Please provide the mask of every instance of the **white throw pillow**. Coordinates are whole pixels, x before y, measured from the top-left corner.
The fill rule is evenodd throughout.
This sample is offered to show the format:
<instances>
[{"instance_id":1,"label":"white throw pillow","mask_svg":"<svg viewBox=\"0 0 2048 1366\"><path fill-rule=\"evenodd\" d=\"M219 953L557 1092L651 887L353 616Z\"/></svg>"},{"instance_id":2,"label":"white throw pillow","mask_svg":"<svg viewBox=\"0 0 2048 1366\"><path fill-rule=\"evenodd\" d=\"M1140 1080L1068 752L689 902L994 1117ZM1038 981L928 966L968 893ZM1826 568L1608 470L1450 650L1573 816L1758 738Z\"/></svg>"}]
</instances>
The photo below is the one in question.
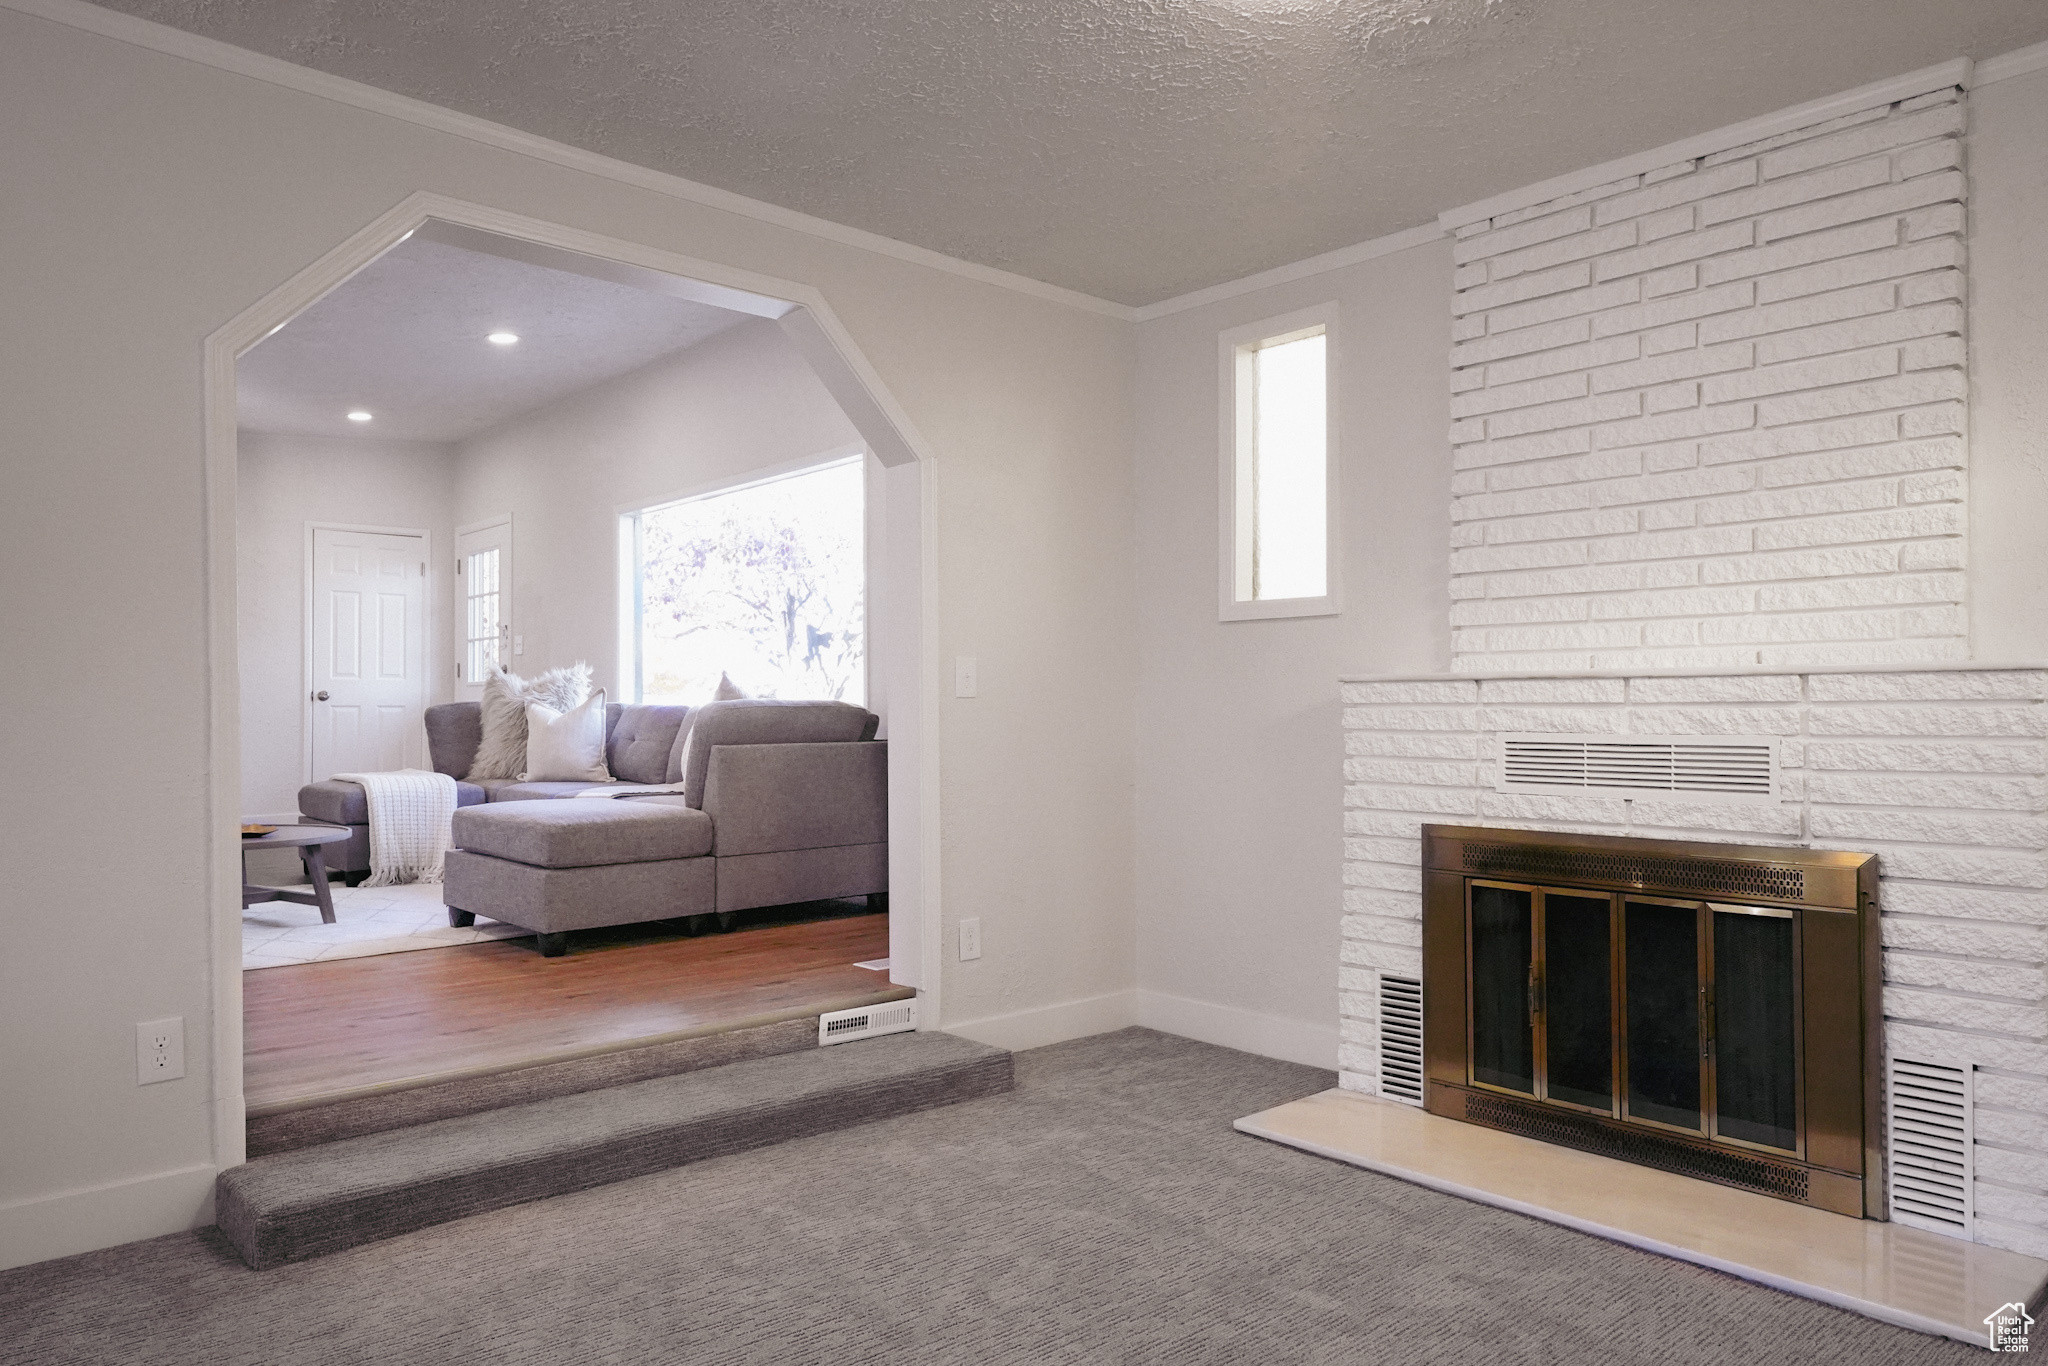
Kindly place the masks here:
<instances>
[{"instance_id":1,"label":"white throw pillow","mask_svg":"<svg viewBox=\"0 0 2048 1366\"><path fill-rule=\"evenodd\" d=\"M480 714L480 742L466 777L472 781L484 778L517 778L526 766L527 727L524 708L530 703L543 703L562 713L581 703L590 694L591 666L580 661L574 665L549 670L528 681L494 664L482 690Z\"/></svg>"},{"instance_id":2,"label":"white throw pillow","mask_svg":"<svg viewBox=\"0 0 2048 1366\"><path fill-rule=\"evenodd\" d=\"M568 781L608 782L612 779L605 762L606 693L600 689L575 708L562 712L539 702L527 704L526 771L518 776L525 782Z\"/></svg>"}]
</instances>

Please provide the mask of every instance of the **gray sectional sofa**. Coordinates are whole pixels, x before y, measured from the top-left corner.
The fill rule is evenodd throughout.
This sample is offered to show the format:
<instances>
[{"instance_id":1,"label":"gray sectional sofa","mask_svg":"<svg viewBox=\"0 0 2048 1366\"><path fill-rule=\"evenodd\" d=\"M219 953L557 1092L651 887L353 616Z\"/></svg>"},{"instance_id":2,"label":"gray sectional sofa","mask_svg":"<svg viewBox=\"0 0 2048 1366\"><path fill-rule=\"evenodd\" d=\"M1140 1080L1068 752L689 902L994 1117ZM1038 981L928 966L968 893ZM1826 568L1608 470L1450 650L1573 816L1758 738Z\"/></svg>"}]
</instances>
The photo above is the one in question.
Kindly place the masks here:
<instances>
[{"instance_id":1,"label":"gray sectional sofa","mask_svg":"<svg viewBox=\"0 0 2048 1366\"><path fill-rule=\"evenodd\" d=\"M715 915L722 928L742 909L830 898L887 894L887 745L874 740L878 717L845 703L743 699L696 707L612 706L607 709L607 762L616 784L467 778L481 738L480 709L474 702L429 707L425 721L434 769L456 779L458 803L442 892L453 924L468 924L477 914L536 931L543 954L559 954L569 930L689 916L693 930ZM351 838L331 862L354 883L369 870L367 806L359 784L328 781L301 788L299 809L308 820L351 827ZM595 799L574 794L624 784L680 784L682 793Z\"/></svg>"}]
</instances>

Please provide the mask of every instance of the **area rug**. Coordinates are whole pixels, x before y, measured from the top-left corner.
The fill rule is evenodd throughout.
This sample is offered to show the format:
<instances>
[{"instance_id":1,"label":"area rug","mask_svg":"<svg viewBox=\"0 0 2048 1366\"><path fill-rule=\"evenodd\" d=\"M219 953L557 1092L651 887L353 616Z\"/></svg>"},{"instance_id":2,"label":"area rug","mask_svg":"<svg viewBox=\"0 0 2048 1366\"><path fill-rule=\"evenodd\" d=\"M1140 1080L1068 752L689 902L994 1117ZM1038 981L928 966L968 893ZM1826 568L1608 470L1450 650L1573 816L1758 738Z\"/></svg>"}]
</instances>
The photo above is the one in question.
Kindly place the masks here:
<instances>
[{"instance_id":1,"label":"area rug","mask_svg":"<svg viewBox=\"0 0 2048 1366\"><path fill-rule=\"evenodd\" d=\"M439 883L347 888L337 884L332 890L337 922L323 924L318 908L285 902L267 902L243 908L243 970L456 946L531 934L528 930L478 917L473 928L450 927Z\"/></svg>"}]
</instances>

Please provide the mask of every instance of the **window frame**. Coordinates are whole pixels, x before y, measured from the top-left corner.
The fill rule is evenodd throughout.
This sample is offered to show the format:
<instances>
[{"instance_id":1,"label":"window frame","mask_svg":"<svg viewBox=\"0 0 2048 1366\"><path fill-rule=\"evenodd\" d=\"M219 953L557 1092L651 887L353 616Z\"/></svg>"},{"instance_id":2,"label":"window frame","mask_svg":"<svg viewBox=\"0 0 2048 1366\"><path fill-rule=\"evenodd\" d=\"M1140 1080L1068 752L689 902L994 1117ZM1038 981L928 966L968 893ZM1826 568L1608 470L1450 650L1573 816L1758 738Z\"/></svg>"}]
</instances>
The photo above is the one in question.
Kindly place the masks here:
<instances>
[{"instance_id":1,"label":"window frame","mask_svg":"<svg viewBox=\"0 0 2048 1366\"><path fill-rule=\"evenodd\" d=\"M1332 301L1225 330L1219 334L1219 620L1224 622L1336 615L1342 611L1341 556L1338 552L1339 509L1339 435L1337 389L1340 349L1338 306ZM1261 599L1245 596L1252 576L1256 526L1251 502L1255 488L1254 408L1243 400L1253 382L1252 360L1260 346L1319 330L1325 338L1325 593L1312 597Z\"/></svg>"},{"instance_id":2,"label":"window frame","mask_svg":"<svg viewBox=\"0 0 2048 1366\"><path fill-rule=\"evenodd\" d=\"M875 500L874 473L876 458L866 443L855 443L816 454L706 481L664 496L613 505L618 527L615 609L620 701L643 704L643 604L640 586L641 516L677 504L737 492L841 465L858 463L862 469L863 525L862 575L864 640L861 667L863 696L872 700L874 683L873 558L868 514Z\"/></svg>"}]
</instances>

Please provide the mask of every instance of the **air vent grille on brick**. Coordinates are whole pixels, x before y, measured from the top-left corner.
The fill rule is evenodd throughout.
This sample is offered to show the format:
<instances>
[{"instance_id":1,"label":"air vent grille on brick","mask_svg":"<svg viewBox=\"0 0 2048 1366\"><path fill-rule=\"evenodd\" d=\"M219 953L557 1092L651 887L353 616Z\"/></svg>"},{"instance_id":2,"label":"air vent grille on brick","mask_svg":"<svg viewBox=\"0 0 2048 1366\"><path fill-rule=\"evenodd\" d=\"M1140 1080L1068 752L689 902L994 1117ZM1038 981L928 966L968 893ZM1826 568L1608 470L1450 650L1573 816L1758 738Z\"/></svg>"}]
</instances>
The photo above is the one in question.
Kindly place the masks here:
<instances>
[{"instance_id":1,"label":"air vent grille on brick","mask_svg":"<svg viewBox=\"0 0 2048 1366\"><path fill-rule=\"evenodd\" d=\"M1892 1058L1887 1078L1891 1215L1899 1222L1967 1238L1972 1231L1973 1069Z\"/></svg>"},{"instance_id":2,"label":"air vent grille on brick","mask_svg":"<svg viewBox=\"0 0 2048 1366\"><path fill-rule=\"evenodd\" d=\"M1681 795L1690 800L1714 802L1775 799L1777 742L1767 737L1629 737L1553 734L1509 734L1501 736L1501 761L1495 789L1502 792L1616 792L1636 796Z\"/></svg>"},{"instance_id":3,"label":"air vent grille on brick","mask_svg":"<svg viewBox=\"0 0 2048 1366\"><path fill-rule=\"evenodd\" d=\"M1423 1102L1422 1057L1422 985L1419 979L1379 974L1379 983L1381 1095L1389 1099L1420 1106Z\"/></svg>"}]
</instances>

